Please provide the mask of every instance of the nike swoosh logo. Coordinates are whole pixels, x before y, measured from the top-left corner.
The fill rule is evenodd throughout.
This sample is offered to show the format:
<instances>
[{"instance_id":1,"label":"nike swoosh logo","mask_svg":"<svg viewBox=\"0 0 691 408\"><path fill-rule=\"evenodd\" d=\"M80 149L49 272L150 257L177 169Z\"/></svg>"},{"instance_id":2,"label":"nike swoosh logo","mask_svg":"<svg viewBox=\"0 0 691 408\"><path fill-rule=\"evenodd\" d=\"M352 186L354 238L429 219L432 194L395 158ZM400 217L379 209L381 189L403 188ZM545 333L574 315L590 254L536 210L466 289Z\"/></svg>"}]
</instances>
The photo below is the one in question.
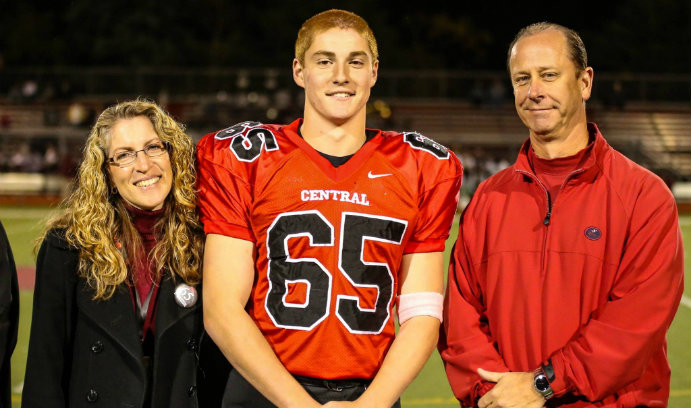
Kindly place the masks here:
<instances>
[{"instance_id":1,"label":"nike swoosh logo","mask_svg":"<svg viewBox=\"0 0 691 408\"><path fill-rule=\"evenodd\" d=\"M368 178L373 179L388 176L393 175L391 174L375 174L370 171L369 173L368 171Z\"/></svg>"}]
</instances>

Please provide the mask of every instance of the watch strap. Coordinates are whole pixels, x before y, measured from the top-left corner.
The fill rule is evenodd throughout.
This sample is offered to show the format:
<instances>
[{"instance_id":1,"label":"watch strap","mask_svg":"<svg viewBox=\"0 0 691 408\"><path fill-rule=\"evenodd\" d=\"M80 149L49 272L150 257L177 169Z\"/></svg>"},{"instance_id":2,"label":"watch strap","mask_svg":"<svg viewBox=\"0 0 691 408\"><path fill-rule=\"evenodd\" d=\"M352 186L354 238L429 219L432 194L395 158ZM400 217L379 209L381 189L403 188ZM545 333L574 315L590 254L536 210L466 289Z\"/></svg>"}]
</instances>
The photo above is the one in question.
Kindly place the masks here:
<instances>
[{"instance_id":1,"label":"watch strap","mask_svg":"<svg viewBox=\"0 0 691 408\"><path fill-rule=\"evenodd\" d=\"M549 382L551 383L554 381L555 377L555 373L552 364L551 359L548 359L548 360L542 363L541 366L542 369Z\"/></svg>"}]
</instances>

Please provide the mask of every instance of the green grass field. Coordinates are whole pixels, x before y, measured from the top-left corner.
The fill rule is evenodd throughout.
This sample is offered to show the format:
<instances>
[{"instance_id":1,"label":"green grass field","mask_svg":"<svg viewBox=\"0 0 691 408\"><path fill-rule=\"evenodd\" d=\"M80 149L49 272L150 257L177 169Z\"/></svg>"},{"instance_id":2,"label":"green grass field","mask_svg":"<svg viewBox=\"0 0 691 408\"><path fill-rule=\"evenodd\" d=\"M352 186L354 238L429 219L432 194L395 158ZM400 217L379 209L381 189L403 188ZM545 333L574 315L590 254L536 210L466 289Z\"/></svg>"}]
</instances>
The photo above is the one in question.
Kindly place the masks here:
<instances>
[{"instance_id":1,"label":"green grass field","mask_svg":"<svg viewBox=\"0 0 691 408\"><path fill-rule=\"evenodd\" d=\"M672 369L672 380L669 407L676 408L688 408L691 404L691 297L690 280L691 216L681 216L681 223L685 245L685 295L672 326L668 334L669 358ZM7 231L18 267L33 267L35 260L33 253L34 241L40 233L46 218L51 213L49 208L18 207L0 207L0 218ZM439 355L435 351L422 372L404 394L402 399L403 407L457 407L458 405L450 390ZM22 291L20 295L20 317L19 340L12 359L12 371L13 407L20 407L21 390L26 361L33 291ZM450 236L455 240L456 224ZM447 252L452 246L450 241L447 246Z\"/></svg>"}]
</instances>

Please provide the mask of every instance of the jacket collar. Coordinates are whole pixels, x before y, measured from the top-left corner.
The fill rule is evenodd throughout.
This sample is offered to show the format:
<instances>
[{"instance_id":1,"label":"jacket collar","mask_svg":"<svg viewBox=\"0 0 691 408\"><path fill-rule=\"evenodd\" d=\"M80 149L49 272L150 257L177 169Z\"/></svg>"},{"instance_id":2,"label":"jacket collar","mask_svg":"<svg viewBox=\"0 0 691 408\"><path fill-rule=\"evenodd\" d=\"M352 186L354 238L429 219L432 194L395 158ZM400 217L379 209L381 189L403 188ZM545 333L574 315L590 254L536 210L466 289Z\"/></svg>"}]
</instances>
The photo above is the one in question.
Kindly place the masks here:
<instances>
[{"instance_id":1,"label":"jacket collar","mask_svg":"<svg viewBox=\"0 0 691 408\"><path fill-rule=\"evenodd\" d=\"M138 337L137 317L133 308L130 292L125 284L119 286L111 298L106 301L100 300L93 301L93 289L89 287L84 279L78 279L76 300L79 308L86 316L90 320L139 362L143 358L141 341ZM194 312L201 307L201 296L199 296L195 305L189 308L178 306L174 298L175 284L169 276L164 276L161 282L158 295L156 317L156 349L160 340L174 324L189 314ZM145 375L142 367L141 376Z\"/></svg>"},{"instance_id":2,"label":"jacket collar","mask_svg":"<svg viewBox=\"0 0 691 408\"><path fill-rule=\"evenodd\" d=\"M584 181L591 181L601 169L606 156L612 149L602 135L595 123L589 122L587 128L591 139L594 139L591 146L587 147L590 151L584 166L572 177L577 177ZM523 144L520 150L516 161L514 165L514 171L525 174L526 173L534 174L528 158L528 151L531 147L531 142L529 137Z\"/></svg>"}]
</instances>

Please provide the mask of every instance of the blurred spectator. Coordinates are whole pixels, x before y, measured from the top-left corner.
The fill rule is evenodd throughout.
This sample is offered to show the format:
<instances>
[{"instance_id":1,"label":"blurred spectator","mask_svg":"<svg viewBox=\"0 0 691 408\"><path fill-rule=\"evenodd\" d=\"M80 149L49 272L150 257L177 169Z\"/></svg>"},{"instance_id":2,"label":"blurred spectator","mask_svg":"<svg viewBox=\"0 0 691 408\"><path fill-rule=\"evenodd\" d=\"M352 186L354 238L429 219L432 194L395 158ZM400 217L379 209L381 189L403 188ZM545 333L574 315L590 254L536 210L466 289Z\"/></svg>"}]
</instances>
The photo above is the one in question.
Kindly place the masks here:
<instances>
[{"instance_id":1,"label":"blurred spectator","mask_svg":"<svg viewBox=\"0 0 691 408\"><path fill-rule=\"evenodd\" d=\"M43 160L42 167L44 173L53 173L57 172L58 168L59 160L59 156L57 150L54 145L50 144L46 148L46 150L43 156Z\"/></svg>"},{"instance_id":2,"label":"blurred spectator","mask_svg":"<svg viewBox=\"0 0 691 408\"><path fill-rule=\"evenodd\" d=\"M278 123L282 123L286 122L285 117L294 117L294 113L292 101L292 96L290 90L286 88L279 88L274 94L274 107L278 113L276 119Z\"/></svg>"},{"instance_id":3,"label":"blurred spectator","mask_svg":"<svg viewBox=\"0 0 691 408\"><path fill-rule=\"evenodd\" d=\"M37 153L32 151L28 143L22 143L9 160L9 170L15 172L40 172L42 165L42 159Z\"/></svg>"},{"instance_id":4,"label":"blurred spectator","mask_svg":"<svg viewBox=\"0 0 691 408\"><path fill-rule=\"evenodd\" d=\"M484 88L483 81L477 78L474 82L469 94L470 100L473 106L480 107L484 102L486 97Z\"/></svg>"},{"instance_id":5,"label":"blurred spectator","mask_svg":"<svg viewBox=\"0 0 691 408\"><path fill-rule=\"evenodd\" d=\"M29 145L26 143L22 143L16 151L11 156L8 162L8 167L9 171L14 172L22 171L23 167L28 163L29 157Z\"/></svg>"},{"instance_id":6,"label":"blurred spectator","mask_svg":"<svg viewBox=\"0 0 691 408\"><path fill-rule=\"evenodd\" d=\"M38 91L39 89L38 84L35 80L31 79L25 81L22 86L21 94L23 102L31 102L35 100L38 95Z\"/></svg>"},{"instance_id":7,"label":"blurred spectator","mask_svg":"<svg viewBox=\"0 0 691 408\"><path fill-rule=\"evenodd\" d=\"M496 78L492 80L488 93L488 103L490 107L501 107L505 104L506 100L506 87L504 83L501 79Z\"/></svg>"},{"instance_id":8,"label":"blurred spectator","mask_svg":"<svg viewBox=\"0 0 691 408\"><path fill-rule=\"evenodd\" d=\"M506 152L490 152L481 147L477 146L473 148L467 147L456 148L456 151L461 151L457 154L464 166L464 179L461 192L465 196L469 198L474 194L476 189L480 183L490 176L511 165L509 161L506 157Z\"/></svg>"},{"instance_id":9,"label":"blurred spectator","mask_svg":"<svg viewBox=\"0 0 691 408\"><path fill-rule=\"evenodd\" d=\"M82 104L78 102L73 102L68 108L67 115L69 124L76 127L83 126L87 124L88 112L87 108Z\"/></svg>"},{"instance_id":10,"label":"blurred spectator","mask_svg":"<svg viewBox=\"0 0 691 408\"><path fill-rule=\"evenodd\" d=\"M485 173L489 175L493 175L507 167L511 166L510 165L509 161L504 158L494 156L489 158L485 163Z\"/></svg>"},{"instance_id":11,"label":"blurred spectator","mask_svg":"<svg viewBox=\"0 0 691 408\"><path fill-rule=\"evenodd\" d=\"M22 103L33 102L37 98L39 89L39 85L34 79L28 79L21 83L16 83L12 85L8 93L8 98L9 102L14 103Z\"/></svg>"}]
</instances>

